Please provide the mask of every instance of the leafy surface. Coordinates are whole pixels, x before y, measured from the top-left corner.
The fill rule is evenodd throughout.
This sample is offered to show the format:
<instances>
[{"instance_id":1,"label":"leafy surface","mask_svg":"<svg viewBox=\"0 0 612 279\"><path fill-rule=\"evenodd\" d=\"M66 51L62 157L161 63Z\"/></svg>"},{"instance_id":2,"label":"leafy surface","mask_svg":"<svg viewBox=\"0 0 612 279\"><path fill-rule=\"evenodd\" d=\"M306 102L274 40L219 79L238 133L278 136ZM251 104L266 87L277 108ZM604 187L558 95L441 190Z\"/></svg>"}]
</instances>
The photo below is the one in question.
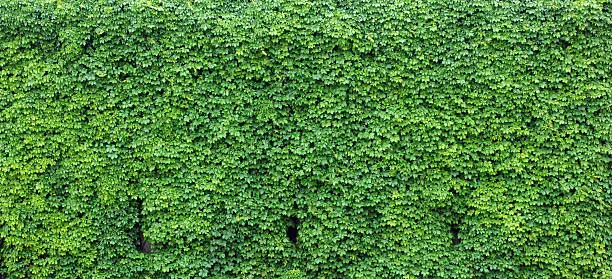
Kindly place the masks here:
<instances>
[{"instance_id":1,"label":"leafy surface","mask_svg":"<svg viewBox=\"0 0 612 279\"><path fill-rule=\"evenodd\" d=\"M32 1L0 0L0 272L6 278L588 278L612 278L612 19L609 0L561 1L355 1L349 0L151 1Z\"/></svg>"}]
</instances>

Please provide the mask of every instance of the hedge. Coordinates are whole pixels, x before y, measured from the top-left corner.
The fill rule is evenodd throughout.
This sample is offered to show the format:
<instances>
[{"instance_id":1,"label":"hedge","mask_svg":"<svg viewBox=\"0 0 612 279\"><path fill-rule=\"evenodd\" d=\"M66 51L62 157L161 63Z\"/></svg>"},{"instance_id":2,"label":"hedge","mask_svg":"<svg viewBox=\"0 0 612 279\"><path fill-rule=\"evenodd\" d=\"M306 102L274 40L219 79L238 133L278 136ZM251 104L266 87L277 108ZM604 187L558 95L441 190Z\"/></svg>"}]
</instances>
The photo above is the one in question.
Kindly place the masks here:
<instances>
[{"instance_id":1,"label":"hedge","mask_svg":"<svg viewBox=\"0 0 612 279\"><path fill-rule=\"evenodd\" d=\"M4 0L0 2L0 278L612 278L612 17L610 0L557 1L363 0L182 0Z\"/></svg>"}]
</instances>

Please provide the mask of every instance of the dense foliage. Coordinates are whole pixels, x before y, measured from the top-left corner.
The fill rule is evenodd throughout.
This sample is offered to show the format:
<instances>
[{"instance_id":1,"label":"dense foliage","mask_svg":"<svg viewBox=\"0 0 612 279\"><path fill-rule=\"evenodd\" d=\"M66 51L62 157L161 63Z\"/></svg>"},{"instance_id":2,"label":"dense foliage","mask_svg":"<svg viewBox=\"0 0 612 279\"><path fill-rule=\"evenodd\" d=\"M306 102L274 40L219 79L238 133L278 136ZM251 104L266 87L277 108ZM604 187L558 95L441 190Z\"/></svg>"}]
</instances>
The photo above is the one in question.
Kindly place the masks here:
<instances>
[{"instance_id":1,"label":"dense foliage","mask_svg":"<svg viewBox=\"0 0 612 279\"><path fill-rule=\"evenodd\" d=\"M612 21L610 0L561 1L359 0L143 1L1 0L0 15L0 273L6 278L605 278L612 278Z\"/></svg>"}]
</instances>

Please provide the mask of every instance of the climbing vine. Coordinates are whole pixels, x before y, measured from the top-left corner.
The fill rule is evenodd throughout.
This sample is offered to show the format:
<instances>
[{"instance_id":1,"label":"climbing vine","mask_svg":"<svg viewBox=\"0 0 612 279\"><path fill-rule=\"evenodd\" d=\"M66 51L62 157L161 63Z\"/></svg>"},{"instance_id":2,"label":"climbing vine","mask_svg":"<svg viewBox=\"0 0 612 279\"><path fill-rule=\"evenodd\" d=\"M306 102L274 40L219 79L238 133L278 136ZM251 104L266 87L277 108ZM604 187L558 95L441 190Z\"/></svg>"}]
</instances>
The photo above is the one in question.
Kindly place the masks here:
<instances>
[{"instance_id":1,"label":"climbing vine","mask_svg":"<svg viewBox=\"0 0 612 279\"><path fill-rule=\"evenodd\" d=\"M612 214L612 19L609 0L563 1L464 1L258 0L248 1L108 0L92 1L2 0L0 8L0 278L611 278Z\"/></svg>"}]
</instances>

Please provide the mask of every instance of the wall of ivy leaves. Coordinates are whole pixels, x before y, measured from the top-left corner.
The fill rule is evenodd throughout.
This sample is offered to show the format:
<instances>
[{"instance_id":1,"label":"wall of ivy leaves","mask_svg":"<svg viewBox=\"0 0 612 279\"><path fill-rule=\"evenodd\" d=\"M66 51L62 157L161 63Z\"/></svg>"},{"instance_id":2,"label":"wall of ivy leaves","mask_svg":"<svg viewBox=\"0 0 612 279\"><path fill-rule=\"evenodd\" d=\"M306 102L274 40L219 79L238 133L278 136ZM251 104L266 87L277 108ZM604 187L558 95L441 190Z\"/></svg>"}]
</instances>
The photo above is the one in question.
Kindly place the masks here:
<instances>
[{"instance_id":1,"label":"wall of ivy leaves","mask_svg":"<svg viewBox=\"0 0 612 279\"><path fill-rule=\"evenodd\" d=\"M12 278L612 278L612 17L610 0L559 1L359 0L182 0L26 0L2 0L0 8L0 277Z\"/></svg>"}]
</instances>

